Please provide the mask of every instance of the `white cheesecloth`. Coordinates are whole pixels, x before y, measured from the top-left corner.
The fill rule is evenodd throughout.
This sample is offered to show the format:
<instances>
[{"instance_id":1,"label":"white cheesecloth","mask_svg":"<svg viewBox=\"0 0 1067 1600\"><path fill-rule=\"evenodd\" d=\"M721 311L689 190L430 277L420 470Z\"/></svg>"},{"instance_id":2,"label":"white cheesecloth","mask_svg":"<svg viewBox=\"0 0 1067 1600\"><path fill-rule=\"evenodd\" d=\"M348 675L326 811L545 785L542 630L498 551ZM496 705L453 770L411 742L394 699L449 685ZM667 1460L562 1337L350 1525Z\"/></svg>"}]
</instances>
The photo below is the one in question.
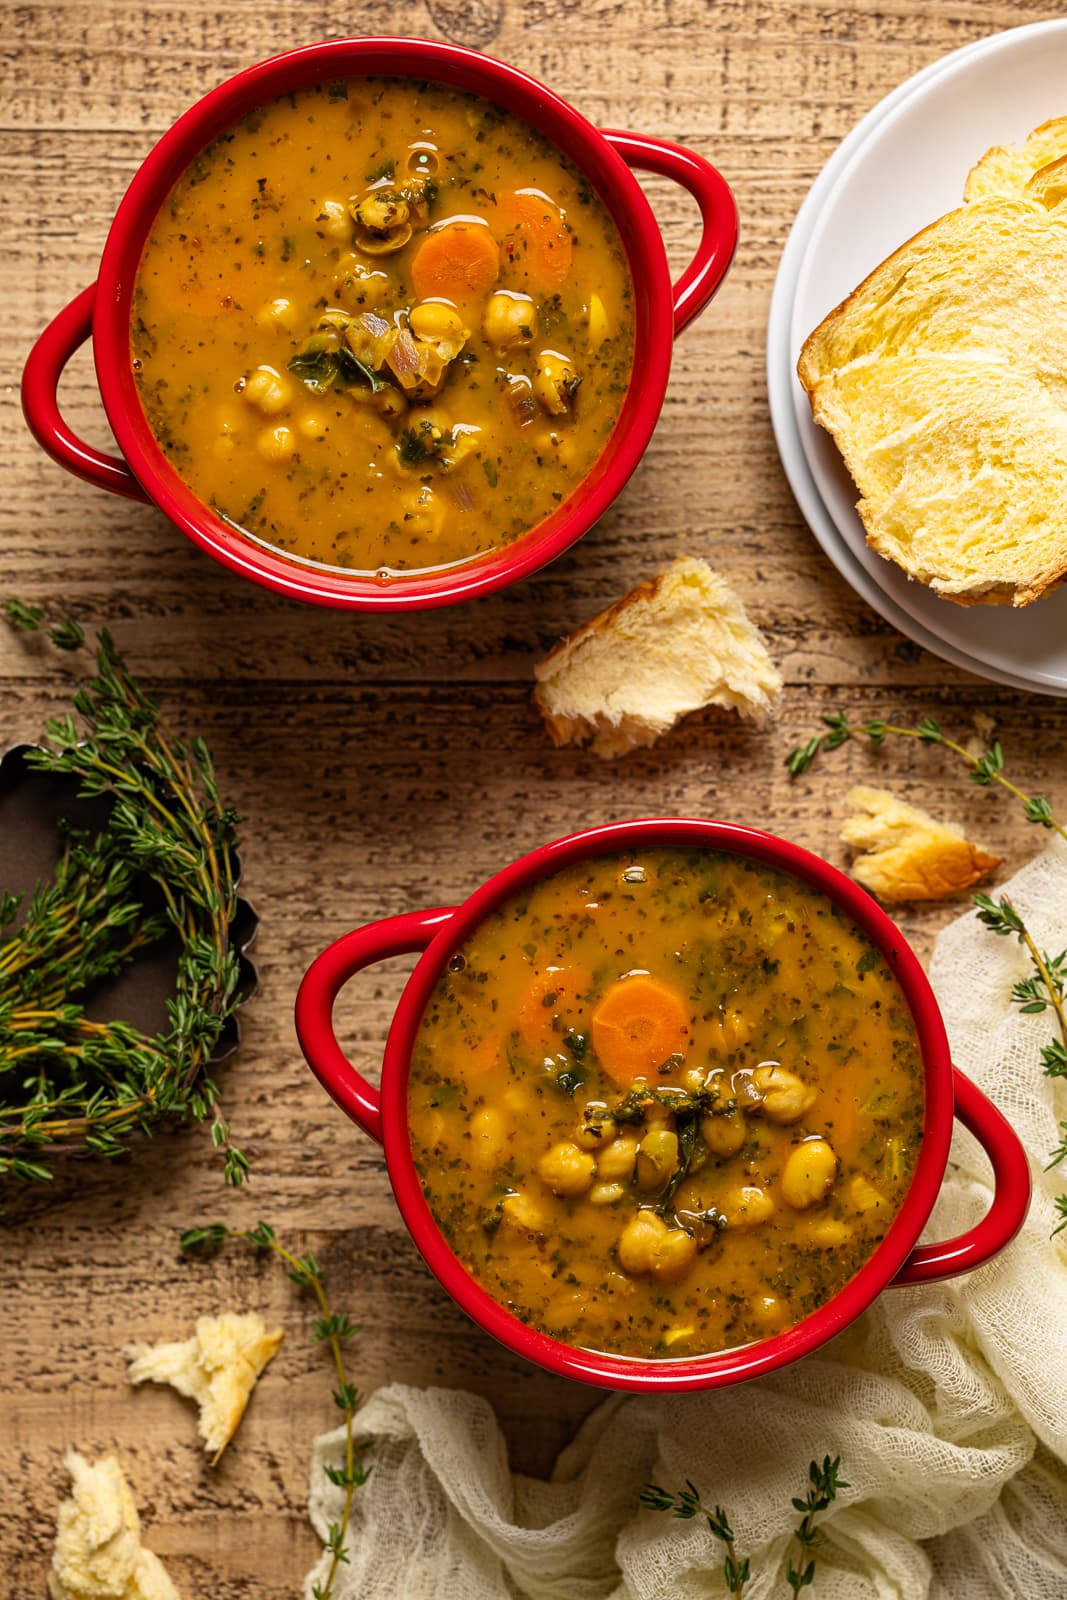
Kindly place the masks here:
<instances>
[{"instance_id":1,"label":"white cheesecloth","mask_svg":"<svg viewBox=\"0 0 1067 1600\"><path fill-rule=\"evenodd\" d=\"M1067 1081L1044 1076L1038 1054L1052 1033L1051 1014L1024 1017L1009 1000L1012 985L1031 971L1025 949L980 925L971 909L938 936L930 969L957 1064L1007 1115L1031 1156L1035 1196L1024 1231L998 1258L968 1276L933 1285L889 1290L835 1341L779 1373L733 1388L680 1397L613 1396L592 1413L545 1482L510 1473L504 1440L487 1402L464 1392L393 1385L377 1392L357 1415L357 1435L371 1442L372 1475L355 1497L346 1564L333 1582L334 1600L685 1600L726 1595L722 1550L701 1518L688 1522L638 1508L639 1491L650 1480L676 1490L692 1479L706 1504L727 1509L739 1554L752 1558L746 1600L786 1595L785 1558L811 1458L839 1455L849 1487L819 1520L824 1538L810 1595L827 1600L1067 1600L1067 1230L1053 1241L1054 1196L1067 1188L1067 1166L1043 1172L1067 1111ZM1039 945L1054 952L1067 946L1067 849L1059 839L1001 889L1016 905ZM991 1198L989 1169L975 1140L957 1125L949 1170L926 1237L947 1238L976 1222ZM323 1474L323 1462L342 1462L343 1427L315 1441L309 1511L320 1537L340 1514L342 1495ZM305 1594L326 1575L325 1557L307 1579Z\"/></svg>"}]
</instances>

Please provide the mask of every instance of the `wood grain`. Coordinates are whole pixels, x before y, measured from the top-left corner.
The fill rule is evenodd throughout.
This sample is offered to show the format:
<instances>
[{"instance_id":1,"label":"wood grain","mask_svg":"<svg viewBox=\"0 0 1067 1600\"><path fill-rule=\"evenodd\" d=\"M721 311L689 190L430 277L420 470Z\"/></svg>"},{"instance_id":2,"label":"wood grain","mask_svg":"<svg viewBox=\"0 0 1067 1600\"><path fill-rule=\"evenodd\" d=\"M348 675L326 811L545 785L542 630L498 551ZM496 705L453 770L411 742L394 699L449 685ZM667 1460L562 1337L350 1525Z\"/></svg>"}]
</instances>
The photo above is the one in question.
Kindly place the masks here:
<instances>
[{"instance_id":1,"label":"wood grain","mask_svg":"<svg viewBox=\"0 0 1067 1600\"><path fill-rule=\"evenodd\" d=\"M659 812L727 817L765 825L838 861L841 797L851 780L887 777L901 794L959 821L1017 866L1040 841L1008 802L966 784L943 751L894 746L879 757L849 746L799 783L789 783L782 760L830 708L911 719L931 713L966 735L977 710L994 715L1018 781L1063 801L1067 788L1067 703L992 686L935 659L895 633L837 577L801 521L778 463L767 411L763 339L775 270L792 218L817 172L854 123L898 82L960 44L1046 14L1039 4L814 4L799 0L646 0L439 0L384 3L42 3L3 6L0 229L0 422L4 444L0 506L0 590L112 630L133 671L164 699L172 722L210 739L227 798L243 812L245 887L259 911L260 996L242 1014L243 1045L218 1074L237 1140L253 1151L254 1179L238 1196L225 1191L203 1135L181 1130L141 1147L119 1172L76 1164L48 1191L4 1196L0 1451L9 1492L0 1499L0 1568L12 1597L43 1595L66 1448L117 1453L134 1483L147 1534L185 1596L293 1596L317 1549L304 1510L310 1437L333 1423L327 1370L309 1338L310 1311L276 1268L233 1246L210 1264L178 1260L178 1229L221 1216L240 1226L265 1216L291 1244L318 1252L337 1303L366 1325L354 1361L364 1389L393 1380L468 1386L492 1398L522 1469L543 1471L598 1396L514 1360L470 1326L430 1279L395 1212L381 1154L332 1108L303 1065L292 1030L292 995L309 959L355 923L461 897L513 855L592 819ZM379 31L445 37L488 50L543 78L599 124L667 134L711 156L736 188L743 236L732 274L711 309L679 342L661 423L639 469L614 508L568 557L515 589L476 605L401 621L305 611L223 573L151 509L109 498L67 476L35 447L18 415L18 377L31 341L65 302L93 279L111 215L152 141L199 95L247 63L334 33ZM557 636L681 552L707 555L745 598L787 680L782 716L761 736L716 711L692 718L656 749L611 766L548 747L529 702L533 661ZM219 1470L205 1466L188 1404L169 1391L126 1385L122 1346L180 1335L201 1311L254 1307L288 1334ZM3 629L0 633L0 745L29 738L70 699L75 665ZM408 962L393 962L351 984L337 1014L351 1057L372 1076ZM88 351L79 352L63 381L63 408L86 438L108 442ZM648 186L676 272L694 247L694 212L687 197L658 180ZM900 919L922 955L956 907L936 907Z\"/></svg>"}]
</instances>

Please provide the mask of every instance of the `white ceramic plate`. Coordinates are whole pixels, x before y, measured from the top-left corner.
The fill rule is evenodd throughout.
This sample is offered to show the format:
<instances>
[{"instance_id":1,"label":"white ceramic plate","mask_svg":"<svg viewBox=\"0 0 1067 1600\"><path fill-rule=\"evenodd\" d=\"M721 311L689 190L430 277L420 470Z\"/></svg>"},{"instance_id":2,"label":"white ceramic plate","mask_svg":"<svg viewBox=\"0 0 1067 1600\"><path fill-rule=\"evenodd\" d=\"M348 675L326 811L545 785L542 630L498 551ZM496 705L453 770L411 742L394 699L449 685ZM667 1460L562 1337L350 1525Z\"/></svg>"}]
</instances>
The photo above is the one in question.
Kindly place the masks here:
<instances>
[{"instance_id":1,"label":"white ceramic plate","mask_svg":"<svg viewBox=\"0 0 1067 1600\"><path fill-rule=\"evenodd\" d=\"M964 668L1012 686L1067 696L1067 589L1021 611L1005 607L961 607L939 598L868 548L854 505L856 491L830 438L812 423L809 404L795 376L795 363L805 335L887 254L941 213L960 203L967 170L992 143L1018 141L1044 118L1067 113L1067 22L1058 20L1016 29L973 44L932 65L888 96L843 142L808 195L786 244L775 287L768 333L768 373L772 418L787 476L810 527L844 577L879 613L922 646Z\"/></svg>"}]
</instances>

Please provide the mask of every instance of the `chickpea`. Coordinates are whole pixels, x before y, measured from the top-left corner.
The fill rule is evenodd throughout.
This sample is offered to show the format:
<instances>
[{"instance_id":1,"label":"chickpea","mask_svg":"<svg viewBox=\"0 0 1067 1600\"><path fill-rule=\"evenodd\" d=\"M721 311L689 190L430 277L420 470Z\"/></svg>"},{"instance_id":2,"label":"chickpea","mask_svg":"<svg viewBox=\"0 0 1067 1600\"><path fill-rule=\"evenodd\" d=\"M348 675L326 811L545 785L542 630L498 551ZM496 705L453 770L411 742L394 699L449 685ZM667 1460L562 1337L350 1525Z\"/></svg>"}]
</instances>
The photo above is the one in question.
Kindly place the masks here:
<instances>
[{"instance_id":1,"label":"chickpea","mask_svg":"<svg viewBox=\"0 0 1067 1600\"><path fill-rule=\"evenodd\" d=\"M591 1102L586 1106L582 1119L574 1133L574 1141L584 1149L596 1151L606 1149L615 1136L617 1124L603 1103Z\"/></svg>"},{"instance_id":2,"label":"chickpea","mask_svg":"<svg viewBox=\"0 0 1067 1600\"><path fill-rule=\"evenodd\" d=\"M809 1242L818 1248L827 1249L836 1249L847 1243L852 1236L852 1229L845 1221L831 1217L817 1216L808 1222L806 1232Z\"/></svg>"},{"instance_id":3,"label":"chickpea","mask_svg":"<svg viewBox=\"0 0 1067 1600\"><path fill-rule=\"evenodd\" d=\"M346 205L341 200L328 199L323 202L316 219L320 223L322 232L331 238L347 241L351 239L352 230L351 221Z\"/></svg>"},{"instance_id":4,"label":"chickpea","mask_svg":"<svg viewBox=\"0 0 1067 1600\"><path fill-rule=\"evenodd\" d=\"M257 438L257 450L264 459L269 461L280 462L290 459L296 451L296 437L293 430L284 425L278 425L263 431Z\"/></svg>"},{"instance_id":5,"label":"chickpea","mask_svg":"<svg viewBox=\"0 0 1067 1600\"><path fill-rule=\"evenodd\" d=\"M570 413L581 378L568 357L551 350L543 350L538 357L533 380L533 387L535 395L545 411L554 416L562 416Z\"/></svg>"},{"instance_id":6,"label":"chickpea","mask_svg":"<svg viewBox=\"0 0 1067 1600\"><path fill-rule=\"evenodd\" d=\"M747 1131L743 1115L736 1111L732 1113L706 1116L701 1119L700 1129L702 1138L712 1154L720 1158L727 1158L737 1154L745 1142Z\"/></svg>"},{"instance_id":7,"label":"chickpea","mask_svg":"<svg viewBox=\"0 0 1067 1600\"><path fill-rule=\"evenodd\" d=\"M788 1309L780 1297L769 1291L755 1296L751 1304L751 1314L754 1321L763 1328L775 1329L784 1325L788 1318Z\"/></svg>"},{"instance_id":8,"label":"chickpea","mask_svg":"<svg viewBox=\"0 0 1067 1600\"><path fill-rule=\"evenodd\" d=\"M687 1093L695 1095L703 1092L706 1087L707 1074L705 1070L696 1068L690 1068L683 1072L681 1082L683 1087Z\"/></svg>"},{"instance_id":9,"label":"chickpea","mask_svg":"<svg viewBox=\"0 0 1067 1600\"><path fill-rule=\"evenodd\" d=\"M684 1275L692 1265L697 1253L697 1240L681 1228L667 1230L664 1238L652 1247L651 1270L656 1278L667 1281L672 1281Z\"/></svg>"},{"instance_id":10,"label":"chickpea","mask_svg":"<svg viewBox=\"0 0 1067 1600\"><path fill-rule=\"evenodd\" d=\"M495 1108L485 1107L475 1114L471 1122L471 1158L476 1165L489 1171L498 1164L504 1148L504 1128L500 1113Z\"/></svg>"},{"instance_id":11,"label":"chickpea","mask_svg":"<svg viewBox=\"0 0 1067 1600\"><path fill-rule=\"evenodd\" d=\"M489 297L484 310L482 325L484 335L489 343L500 349L528 346L537 334L537 313L533 300L527 295L506 290L498 290Z\"/></svg>"},{"instance_id":12,"label":"chickpea","mask_svg":"<svg viewBox=\"0 0 1067 1600\"><path fill-rule=\"evenodd\" d=\"M775 1210L772 1197L756 1185L743 1185L729 1193L724 1200L721 1208L731 1230L745 1229L759 1225L768 1220Z\"/></svg>"},{"instance_id":13,"label":"chickpea","mask_svg":"<svg viewBox=\"0 0 1067 1600\"><path fill-rule=\"evenodd\" d=\"M651 1193L663 1188L677 1167L679 1147L677 1134L669 1128L657 1127L646 1134L638 1147L635 1181L637 1186L642 1192Z\"/></svg>"},{"instance_id":14,"label":"chickpea","mask_svg":"<svg viewBox=\"0 0 1067 1600\"><path fill-rule=\"evenodd\" d=\"M291 383L273 368L262 364L251 373L244 384L243 393L245 400L265 415L275 415L286 409L291 403L293 392Z\"/></svg>"},{"instance_id":15,"label":"chickpea","mask_svg":"<svg viewBox=\"0 0 1067 1600\"><path fill-rule=\"evenodd\" d=\"M389 285L388 277L383 271L369 269L355 253L349 252L341 258L334 276L334 284L339 299L347 306L354 310L378 305L384 297Z\"/></svg>"},{"instance_id":16,"label":"chickpea","mask_svg":"<svg viewBox=\"0 0 1067 1600\"><path fill-rule=\"evenodd\" d=\"M653 1250L667 1231L665 1223L651 1210L640 1210L628 1222L617 1243L616 1252L620 1266L632 1276L639 1276L651 1270Z\"/></svg>"},{"instance_id":17,"label":"chickpea","mask_svg":"<svg viewBox=\"0 0 1067 1600\"><path fill-rule=\"evenodd\" d=\"M816 1091L794 1073L775 1062L763 1062L753 1072L753 1083L763 1096L762 1111L772 1121L784 1126L798 1122L812 1106L816 1098Z\"/></svg>"},{"instance_id":18,"label":"chickpea","mask_svg":"<svg viewBox=\"0 0 1067 1600\"><path fill-rule=\"evenodd\" d=\"M532 1234L540 1233L544 1225L544 1216L539 1206L527 1195L520 1191L505 1197L501 1205L502 1222L517 1232Z\"/></svg>"},{"instance_id":19,"label":"chickpea","mask_svg":"<svg viewBox=\"0 0 1067 1600\"><path fill-rule=\"evenodd\" d=\"M613 1204L622 1199L626 1192L625 1186L618 1182L599 1182L594 1184L588 1192L588 1198L591 1203L597 1205L606 1205Z\"/></svg>"},{"instance_id":20,"label":"chickpea","mask_svg":"<svg viewBox=\"0 0 1067 1600\"><path fill-rule=\"evenodd\" d=\"M667 1281L680 1277L691 1265L697 1253L697 1241L683 1229L670 1229L662 1219L650 1210L641 1210L629 1221L617 1244L617 1254L620 1265L633 1277L648 1273Z\"/></svg>"},{"instance_id":21,"label":"chickpea","mask_svg":"<svg viewBox=\"0 0 1067 1600\"><path fill-rule=\"evenodd\" d=\"M616 1137L600 1155L598 1161L598 1177L607 1180L622 1180L628 1182L633 1175L638 1149L638 1139L628 1136Z\"/></svg>"},{"instance_id":22,"label":"chickpea","mask_svg":"<svg viewBox=\"0 0 1067 1600\"><path fill-rule=\"evenodd\" d=\"M469 332L456 308L444 301L430 300L416 304L411 310L409 320L412 333L419 339L435 345L444 359L451 360L460 354L469 336Z\"/></svg>"},{"instance_id":23,"label":"chickpea","mask_svg":"<svg viewBox=\"0 0 1067 1600\"><path fill-rule=\"evenodd\" d=\"M314 413L307 413L297 421L297 429L304 438L315 441L321 440L327 435L329 425L323 417Z\"/></svg>"},{"instance_id":24,"label":"chickpea","mask_svg":"<svg viewBox=\"0 0 1067 1600\"><path fill-rule=\"evenodd\" d=\"M278 297L264 304L256 314L256 320L260 326L273 330L292 329L298 317L298 309L290 299L283 297Z\"/></svg>"},{"instance_id":25,"label":"chickpea","mask_svg":"<svg viewBox=\"0 0 1067 1600\"><path fill-rule=\"evenodd\" d=\"M583 1194L590 1188L597 1171L596 1161L590 1153L567 1141L561 1141L552 1147L537 1163L538 1174L557 1196L572 1198Z\"/></svg>"},{"instance_id":26,"label":"chickpea","mask_svg":"<svg viewBox=\"0 0 1067 1600\"><path fill-rule=\"evenodd\" d=\"M830 1144L823 1138L809 1138L794 1147L786 1161L781 1178L782 1196L790 1206L799 1210L806 1209L824 1199L835 1182L837 1171L837 1158Z\"/></svg>"}]
</instances>

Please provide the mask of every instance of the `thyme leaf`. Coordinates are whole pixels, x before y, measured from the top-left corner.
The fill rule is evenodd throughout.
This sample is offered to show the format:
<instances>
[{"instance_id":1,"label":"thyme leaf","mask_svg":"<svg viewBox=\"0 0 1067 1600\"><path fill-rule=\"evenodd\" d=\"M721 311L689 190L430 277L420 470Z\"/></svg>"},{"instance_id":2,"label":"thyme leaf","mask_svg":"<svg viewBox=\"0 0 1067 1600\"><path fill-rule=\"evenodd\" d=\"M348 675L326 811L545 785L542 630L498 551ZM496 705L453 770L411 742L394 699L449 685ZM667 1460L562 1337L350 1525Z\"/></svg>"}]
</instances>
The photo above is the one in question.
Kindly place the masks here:
<instances>
[{"instance_id":1,"label":"thyme leaf","mask_svg":"<svg viewBox=\"0 0 1067 1600\"><path fill-rule=\"evenodd\" d=\"M329 1482L345 1491L340 1522L330 1526L323 1548L331 1556L325 1582L313 1585L314 1600L329 1600L339 1565L350 1560L345 1544L355 1490L366 1482L372 1469L364 1460L366 1447L356 1444L352 1422L362 1403L362 1395L346 1373L343 1345L361 1332L361 1325L350 1322L346 1315L332 1311L326 1292L322 1270L313 1254L297 1256L279 1242L275 1230L262 1220L251 1230L237 1230L220 1223L189 1228L180 1236L179 1249L186 1256L200 1251L215 1252L229 1239L241 1240L260 1250L273 1252L287 1268L287 1276L300 1287L311 1291L321 1312L312 1322L313 1341L327 1345L337 1379L332 1398L345 1419L345 1452L342 1466L323 1465Z\"/></svg>"}]
</instances>

